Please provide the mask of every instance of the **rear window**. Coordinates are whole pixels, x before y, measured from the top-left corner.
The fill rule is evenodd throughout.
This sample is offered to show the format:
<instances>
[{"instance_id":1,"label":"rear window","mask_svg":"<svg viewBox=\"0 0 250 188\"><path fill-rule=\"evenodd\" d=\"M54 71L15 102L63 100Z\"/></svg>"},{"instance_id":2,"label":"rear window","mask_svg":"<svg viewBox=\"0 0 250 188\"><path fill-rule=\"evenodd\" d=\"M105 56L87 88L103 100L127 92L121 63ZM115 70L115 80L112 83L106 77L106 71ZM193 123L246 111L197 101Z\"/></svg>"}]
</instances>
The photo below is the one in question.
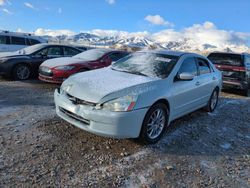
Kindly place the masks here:
<instances>
[{"instance_id":1,"label":"rear window","mask_svg":"<svg viewBox=\"0 0 250 188\"><path fill-rule=\"evenodd\" d=\"M209 60L213 62L212 63L220 65L224 65L237 66L242 66L243 64L242 57L241 55L233 54L210 54L208 57Z\"/></svg>"},{"instance_id":2,"label":"rear window","mask_svg":"<svg viewBox=\"0 0 250 188\"><path fill-rule=\"evenodd\" d=\"M40 44L40 41L34 39L30 39L29 38L30 42L31 45Z\"/></svg>"}]
</instances>

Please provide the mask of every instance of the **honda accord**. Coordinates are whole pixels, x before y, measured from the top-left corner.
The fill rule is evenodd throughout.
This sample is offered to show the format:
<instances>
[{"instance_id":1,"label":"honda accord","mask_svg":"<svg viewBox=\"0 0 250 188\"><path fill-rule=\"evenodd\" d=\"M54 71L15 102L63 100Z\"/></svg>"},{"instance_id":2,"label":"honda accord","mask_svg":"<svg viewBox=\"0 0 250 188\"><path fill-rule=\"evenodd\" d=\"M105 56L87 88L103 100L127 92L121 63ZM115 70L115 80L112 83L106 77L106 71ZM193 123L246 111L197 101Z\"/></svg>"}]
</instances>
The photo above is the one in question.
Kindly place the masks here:
<instances>
[{"instance_id":1,"label":"honda accord","mask_svg":"<svg viewBox=\"0 0 250 188\"><path fill-rule=\"evenodd\" d=\"M213 112L217 106L218 98L222 84L222 75L207 58L197 54L180 52L166 51L142 51L127 56L114 63L109 67L77 74L64 81L60 89L57 89L54 94L57 114L62 118L75 126L98 135L120 138L138 138L145 143L155 143L161 138L164 132L173 120L198 109L203 108L209 112Z\"/></svg>"}]
</instances>

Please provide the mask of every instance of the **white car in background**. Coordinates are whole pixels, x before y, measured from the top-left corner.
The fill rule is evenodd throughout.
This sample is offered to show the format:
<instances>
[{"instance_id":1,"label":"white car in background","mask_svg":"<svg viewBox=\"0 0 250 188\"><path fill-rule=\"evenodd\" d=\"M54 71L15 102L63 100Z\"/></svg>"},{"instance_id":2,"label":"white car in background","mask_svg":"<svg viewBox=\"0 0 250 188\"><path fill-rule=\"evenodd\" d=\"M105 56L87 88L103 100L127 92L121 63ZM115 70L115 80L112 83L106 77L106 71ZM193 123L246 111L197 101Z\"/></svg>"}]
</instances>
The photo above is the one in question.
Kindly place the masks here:
<instances>
[{"instance_id":1,"label":"white car in background","mask_svg":"<svg viewBox=\"0 0 250 188\"><path fill-rule=\"evenodd\" d=\"M145 143L155 143L160 139L166 129L173 120L203 107L210 112L214 111L217 105L219 93L222 86L222 75L206 57L192 53L161 51L146 51L144 52L138 52L127 56L114 63L110 67L92 71L77 74L64 81L60 89L56 90L54 95L57 114L62 118L72 124L82 129L98 135L120 138L139 138Z\"/></svg>"},{"instance_id":2,"label":"white car in background","mask_svg":"<svg viewBox=\"0 0 250 188\"><path fill-rule=\"evenodd\" d=\"M42 43L47 43L47 40L44 39L38 36L35 36L30 34L15 32L4 31L0 31L0 52L12 52L17 51L26 47L29 46Z\"/></svg>"}]
</instances>

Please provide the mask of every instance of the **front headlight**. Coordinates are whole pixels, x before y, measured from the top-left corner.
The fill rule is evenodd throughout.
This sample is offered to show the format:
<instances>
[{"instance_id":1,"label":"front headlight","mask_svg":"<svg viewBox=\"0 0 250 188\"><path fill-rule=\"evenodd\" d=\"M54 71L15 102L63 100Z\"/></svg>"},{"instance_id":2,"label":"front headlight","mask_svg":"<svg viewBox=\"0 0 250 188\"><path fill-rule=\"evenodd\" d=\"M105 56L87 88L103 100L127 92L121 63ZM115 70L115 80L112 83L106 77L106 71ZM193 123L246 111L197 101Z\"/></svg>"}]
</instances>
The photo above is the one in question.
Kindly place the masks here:
<instances>
[{"instance_id":1,"label":"front headlight","mask_svg":"<svg viewBox=\"0 0 250 188\"><path fill-rule=\"evenodd\" d=\"M71 70L72 70L76 67L74 66L59 66L54 69L59 70L66 70L64 71Z\"/></svg>"},{"instance_id":2,"label":"front headlight","mask_svg":"<svg viewBox=\"0 0 250 188\"><path fill-rule=\"evenodd\" d=\"M62 84L60 88L60 92L61 94L65 94L68 93L71 88L72 88L73 84Z\"/></svg>"},{"instance_id":3,"label":"front headlight","mask_svg":"<svg viewBox=\"0 0 250 188\"><path fill-rule=\"evenodd\" d=\"M133 109L135 105L138 97L137 95L129 95L116 99L112 100L102 104L103 105L97 105L96 109L100 110L101 109L116 112L121 112L134 110Z\"/></svg>"}]
</instances>

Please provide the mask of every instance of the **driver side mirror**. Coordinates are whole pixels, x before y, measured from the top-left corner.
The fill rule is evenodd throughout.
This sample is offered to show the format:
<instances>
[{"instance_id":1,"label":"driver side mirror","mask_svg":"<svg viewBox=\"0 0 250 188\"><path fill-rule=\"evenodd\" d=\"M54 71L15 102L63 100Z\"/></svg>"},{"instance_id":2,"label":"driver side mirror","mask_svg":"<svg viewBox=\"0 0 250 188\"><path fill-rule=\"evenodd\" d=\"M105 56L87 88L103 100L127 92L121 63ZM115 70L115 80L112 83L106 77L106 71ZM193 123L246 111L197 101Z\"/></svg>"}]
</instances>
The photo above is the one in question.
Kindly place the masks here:
<instances>
[{"instance_id":1,"label":"driver side mirror","mask_svg":"<svg viewBox=\"0 0 250 188\"><path fill-rule=\"evenodd\" d=\"M179 74L176 76L177 82L178 80L181 81L190 81L194 79L194 75L190 73L184 72Z\"/></svg>"}]
</instances>

